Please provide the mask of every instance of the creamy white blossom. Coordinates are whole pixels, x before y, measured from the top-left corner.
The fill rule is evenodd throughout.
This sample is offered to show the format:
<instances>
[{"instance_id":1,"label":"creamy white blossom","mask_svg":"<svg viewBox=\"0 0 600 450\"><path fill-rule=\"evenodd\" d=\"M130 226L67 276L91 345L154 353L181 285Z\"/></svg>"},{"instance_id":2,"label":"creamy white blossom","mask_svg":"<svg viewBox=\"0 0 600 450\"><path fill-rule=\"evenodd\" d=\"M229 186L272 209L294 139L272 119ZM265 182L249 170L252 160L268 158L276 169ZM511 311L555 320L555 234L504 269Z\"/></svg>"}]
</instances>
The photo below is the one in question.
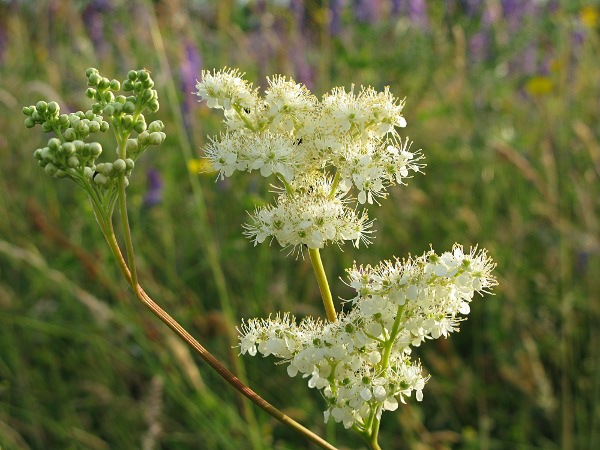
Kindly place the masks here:
<instances>
[{"instance_id":1,"label":"creamy white blossom","mask_svg":"<svg viewBox=\"0 0 600 450\"><path fill-rule=\"evenodd\" d=\"M461 315L469 314L468 305L476 293L488 292L496 283L491 273L495 266L485 252L472 249L466 254L458 244L450 251L438 256L432 250L417 258L394 262L386 261L375 267L354 267L348 270L349 285L357 291L357 296L349 301L353 308L346 314L341 314L336 322L327 322L309 317L298 322L290 313L267 319L253 319L243 322L240 328L240 348L242 354L273 356L282 360L287 366L287 375L294 377L299 374L306 378L309 387L321 390L328 406L323 415L326 421L332 418L347 428L352 427L362 430L372 415L379 417L383 411L394 410L414 394L419 402L423 397L423 389L428 378L422 374L421 366L410 359L411 346L418 346L426 339L435 339L457 330Z\"/></svg>"},{"instance_id":2,"label":"creamy white blossom","mask_svg":"<svg viewBox=\"0 0 600 450\"><path fill-rule=\"evenodd\" d=\"M420 150L410 151L411 142L406 138L400 138L396 129L407 125L402 113L405 101L394 98L388 87L381 92L369 87L360 87L356 95L354 86L348 91L340 87L333 89L319 100L303 85L281 75L270 77L262 98L237 70L226 69L214 72L203 71L197 93L210 107L224 109L225 132L221 136L211 139L205 148L206 157L222 179L238 171L259 171L263 177L275 176L284 184L285 192L280 192L274 204L256 210L251 224L246 226L246 234L257 244L274 237L284 247L305 245L311 248L321 248L328 243L351 241L356 245L365 240L372 223L364 212L358 212L349 205L352 200L356 205L376 203L387 196L387 189L392 185L405 183L412 173L420 172L422 167ZM329 186L330 192L325 192L297 179L299 174L310 174L314 179L334 180L320 186ZM356 191L355 197L346 195L349 188Z\"/></svg>"},{"instance_id":3,"label":"creamy white blossom","mask_svg":"<svg viewBox=\"0 0 600 450\"><path fill-rule=\"evenodd\" d=\"M196 94L203 100L205 100L209 108L223 109L228 110L235 106L242 108L253 108L257 100L256 95L249 83L242 78L243 75L236 69L225 69L213 72L202 70L202 81L196 83L197 90Z\"/></svg>"},{"instance_id":4,"label":"creamy white blossom","mask_svg":"<svg viewBox=\"0 0 600 450\"><path fill-rule=\"evenodd\" d=\"M300 177L290 184L289 190L283 190L278 197L276 204L257 208L252 216L252 222L245 225L245 234L253 240L255 244L262 243L270 237L276 239L282 247L290 247L297 248L304 245L311 249L322 248L329 242L340 244L344 241L352 241L357 248L361 242L368 243L372 222L365 211L358 213L347 205L348 201L345 192L338 189L332 197L331 192L333 188L331 178L308 174Z\"/></svg>"},{"instance_id":5,"label":"creamy white blossom","mask_svg":"<svg viewBox=\"0 0 600 450\"><path fill-rule=\"evenodd\" d=\"M269 128L272 130L279 130L285 133L295 132L301 135L310 121L312 121L314 112L318 104L318 100L304 85L296 83L292 80L279 75L268 78L269 86L265 93L266 115L269 119Z\"/></svg>"}]
</instances>

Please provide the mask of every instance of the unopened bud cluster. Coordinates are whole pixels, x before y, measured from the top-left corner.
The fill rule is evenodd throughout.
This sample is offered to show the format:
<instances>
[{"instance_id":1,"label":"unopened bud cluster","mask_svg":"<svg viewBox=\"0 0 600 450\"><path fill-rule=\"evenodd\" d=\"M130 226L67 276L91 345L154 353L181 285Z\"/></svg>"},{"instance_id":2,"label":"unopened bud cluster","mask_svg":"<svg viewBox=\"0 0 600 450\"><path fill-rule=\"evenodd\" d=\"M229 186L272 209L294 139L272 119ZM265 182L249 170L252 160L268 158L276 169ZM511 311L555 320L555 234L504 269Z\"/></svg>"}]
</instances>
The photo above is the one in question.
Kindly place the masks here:
<instances>
[{"instance_id":1,"label":"unopened bud cluster","mask_svg":"<svg viewBox=\"0 0 600 450\"><path fill-rule=\"evenodd\" d=\"M427 380L422 374L420 363L411 360L411 348L418 346L427 339L436 339L458 330L462 315L468 315L474 294L487 292L497 283L491 273L495 266L485 252L474 249L465 254L461 246L456 245L451 251L438 256L432 250L417 258L393 262L385 261L376 267L354 267L348 271L350 285L358 294L350 302L354 306L349 313L340 316L336 322L325 322L307 317L298 323L288 314L267 319L252 319L243 323L240 329L240 347L242 353L272 355L288 365L287 372L292 377L299 373L308 380L308 387L320 389L327 402L325 421L331 419L364 432L374 417L380 418L383 411L394 410L414 392L417 400L422 400L422 390Z\"/></svg>"},{"instance_id":2,"label":"unopened bud cluster","mask_svg":"<svg viewBox=\"0 0 600 450\"><path fill-rule=\"evenodd\" d=\"M224 110L226 132L211 140L205 150L206 155L221 178L230 176L236 171L259 171L263 177L276 176L286 188L279 192L276 205L257 209L250 224L246 225L247 235L257 243L265 241L268 236L275 239L284 247L319 249L332 242L340 244L346 239L359 246L372 223L364 212L358 213L354 209L359 204L378 202L376 198L386 198L388 187L398 184L403 184L412 172L420 172L420 152L410 152L410 142L398 135L397 128L407 126L402 111L405 101L396 99L386 87L381 93L370 87L362 87L359 92L336 88L319 99L304 86L282 76L268 78L269 85L262 97L236 70L225 69L217 72L203 71L197 94L209 107ZM356 200L349 195L352 188L358 193ZM327 185L330 191L323 193L322 187Z\"/></svg>"},{"instance_id":3,"label":"unopened bud cluster","mask_svg":"<svg viewBox=\"0 0 600 450\"><path fill-rule=\"evenodd\" d=\"M34 105L22 109L26 117L24 126L31 128L39 123L45 132L54 133L55 137L50 138L46 146L35 150L34 156L49 175L55 177L70 177L74 179L86 180L100 187L108 187L115 184L122 175L126 184L137 159L150 145L160 145L167 135L163 132L164 124L160 121L154 121L147 126L143 112L146 108L151 112L157 111L159 107L157 93L153 88L154 83L147 70L130 71L126 80L122 83L101 76L97 69L91 68L86 71L89 87L86 91L87 96L96 101L89 111L61 114L58 103L41 101ZM87 142L93 134L106 131L112 126L118 142L115 161L96 164L103 150L99 142ZM129 96L119 95L121 89ZM131 137L132 133L136 133L136 137Z\"/></svg>"}]
</instances>

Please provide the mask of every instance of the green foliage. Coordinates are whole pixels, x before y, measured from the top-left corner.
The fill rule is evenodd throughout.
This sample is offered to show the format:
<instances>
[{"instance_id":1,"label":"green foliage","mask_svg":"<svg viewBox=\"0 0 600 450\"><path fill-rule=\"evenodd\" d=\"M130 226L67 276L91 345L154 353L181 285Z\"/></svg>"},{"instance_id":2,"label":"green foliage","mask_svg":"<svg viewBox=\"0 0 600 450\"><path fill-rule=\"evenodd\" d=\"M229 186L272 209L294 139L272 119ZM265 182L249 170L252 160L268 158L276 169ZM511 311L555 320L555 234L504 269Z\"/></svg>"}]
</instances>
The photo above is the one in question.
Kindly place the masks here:
<instances>
[{"instance_id":1,"label":"green foliage","mask_svg":"<svg viewBox=\"0 0 600 450\"><path fill-rule=\"evenodd\" d=\"M333 85L370 84L406 98L407 133L426 157L426 175L392 191L378 214L376 239L368 252L324 250L321 256L332 281L356 260L364 264L434 248L480 243L498 263L496 296L474 303L470 319L460 333L421 351L422 366L433 375L424 392L424 403L411 402L383 419L380 442L385 449L459 448L464 449L595 449L600 443L600 333L599 329L600 255L600 153L598 28L586 27L583 12L573 6L548 12L516 30L503 18L489 26L490 42L486 56L476 60L468 41L481 26L479 19L431 5L428 30L417 29L403 16L358 25L346 10L339 35L326 33L325 12L319 2L306 2L306 29L300 30L289 10L273 6L262 12L253 2L242 11L230 2L231 16L205 2L155 2L160 28L145 23L152 2L112 2L112 10L95 16L104 37L95 43L88 20L90 2L0 2L1 40L0 91L0 445L1 449L84 448L244 449L253 448L300 449L307 443L259 411L253 439L248 439L244 415L233 392L132 299L111 258L84 195L70 183L43 176L31 153L65 171L73 154L90 134L103 149L114 149L114 139L101 129L115 120L138 137L138 144L125 142L137 165L127 192L141 283L186 327L232 368L239 360L229 338L240 318L264 315L266 311L294 311L298 316L321 313L319 293L308 261L290 262L275 245L255 248L240 235L246 212L267 192L251 175L216 184L211 176L189 174L185 145L198 149L218 128L217 119L188 97L185 67L190 67L189 47L201 53L204 67L238 66L256 83L272 72L291 75L321 94ZM322 398L267 360L243 359L250 385L277 406L341 448L361 448L352 435L322 422ZM161 152L149 152L137 160L143 133L152 144L163 127L135 120L127 97L140 96L150 111L156 110L148 89L159 92L162 103L157 115L169 132ZM213 231L227 285L233 321L225 312L205 236L206 228ZM91 64L116 77L126 67L150 67L156 84L150 87L137 70L120 83L90 71L88 87L81 75ZM161 203L150 205L147 171L158 170L162 179ZM26 130L18 106L25 104L27 124L63 134L64 141ZM523 70L522 59L531 46L538 64L551 60L546 69ZM201 187L208 210L205 222L199 221L197 186ZM343 282L333 283L334 296L349 297ZM57 164L44 158L44 147L55 152ZM91 156L75 165L83 170L92 164ZM38 103L40 98L55 99L56 103Z\"/></svg>"}]
</instances>

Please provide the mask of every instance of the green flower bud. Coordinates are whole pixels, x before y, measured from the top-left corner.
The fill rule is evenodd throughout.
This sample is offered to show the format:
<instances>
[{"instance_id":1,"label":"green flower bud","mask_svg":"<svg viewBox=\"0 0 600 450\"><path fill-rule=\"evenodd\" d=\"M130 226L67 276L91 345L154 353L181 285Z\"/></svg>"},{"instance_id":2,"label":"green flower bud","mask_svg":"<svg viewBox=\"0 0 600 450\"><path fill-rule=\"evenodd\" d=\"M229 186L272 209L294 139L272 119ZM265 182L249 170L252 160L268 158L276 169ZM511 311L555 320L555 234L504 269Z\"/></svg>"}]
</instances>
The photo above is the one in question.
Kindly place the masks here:
<instances>
[{"instance_id":1,"label":"green flower bud","mask_svg":"<svg viewBox=\"0 0 600 450\"><path fill-rule=\"evenodd\" d=\"M114 102L110 104L113 106L113 107L115 111L115 114L120 114L122 110L123 106L123 104L118 102Z\"/></svg>"},{"instance_id":2,"label":"green flower bud","mask_svg":"<svg viewBox=\"0 0 600 450\"><path fill-rule=\"evenodd\" d=\"M98 166L97 170L107 176L110 176L113 172L113 164L109 162L110 163L105 163L98 165ZM99 167L102 166L101 168Z\"/></svg>"},{"instance_id":3,"label":"green flower bud","mask_svg":"<svg viewBox=\"0 0 600 450\"><path fill-rule=\"evenodd\" d=\"M150 77L150 75L148 71L144 69L140 69L142 70L138 70L137 74L137 78L141 81L145 81L149 79Z\"/></svg>"},{"instance_id":4,"label":"green flower bud","mask_svg":"<svg viewBox=\"0 0 600 450\"><path fill-rule=\"evenodd\" d=\"M89 110L84 113L85 119L90 120L90 121L95 119L96 116L92 110Z\"/></svg>"},{"instance_id":5,"label":"green flower bud","mask_svg":"<svg viewBox=\"0 0 600 450\"><path fill-rule=\"evenodd\" d=\"M32 128L34 127L36 123L31 117L27 117L24 121L25 126L28 128Z\"/></svg>"},{"instance_id":6,"label":"green flower bud","mask_svg":"<svg viewBox=\"0 0 600 450\"><path fill-rule=\"evenodd\" d=\"M144 131L138 135L138 140L140 145L141 144L143 146L148 144L148 142L150 134L148 131Z\"/></svg>"},{"instance_id":7,"label":"green flower bud","mask_svg":"<svg viewBox=\"0 0 600 450\"><path fill-rule=\"evenodd\" d=\"M76 139L77 139L77 134L75 130L73 128L69 127L70 128L67 128L63 134L64 137L66 141L72 141Z\"/></svg>"},{"instance_id":8,"label":"green flower bud","mask_svg":"<svg viewBox=\"0 0 600 450\"><path fill-rule=\"evenodd\" d=\"M52 124L49 122L47 121L42 123L42 130L47 133L51 132L53 129Z\"/></svg>"},{"instance_id":9,"label":"green flower bud","mask_svg":"<svg viewBox=\"0 0 600 450\"><path fill-rule=\"evenodd\" d=\"M85 136L89 135L89 126L85 123L82 121L80 121L77 126L77 130L80 135Z\"/></svg>"},{"instance_id":10,"label":"green flower bud","mask_svg":"<svg viewBox=\"0 0 600 450\"><path fill-rule=\"evenodd\" d=\"M102 153L102 147L100 143L94 142L87 144L90 152L93 157L96 158Z\"/></svg>"},{"instance_id":11,"label":"green flower bud","mask_svg":"<svg viewBox=\"0 0 600 450\"><path fill-rule=\"evenodd\" d=\"M107 184L109 180L108 179L106 176L101 173L97 172L93 175L93 181L97 184L101 186L103 186Z\"/></svg>"},{"instance_id":12,"label":"green flower bud","mask_svg":"<svg viewBox=\"0 0 600 450\"><path fill-rule=\"evenodd\" d=\"M137 139L128 139L126 142L125 148L127 153L134 153L138 151L138 143Z\"/></svg>"},{"instance_id":13,"label":"green flower bud","mask_svg":"<svg viewBox=\"0 0 600 450\"><path fill-rule=\"evenodd\" d=\"M128 115L123 116L123 117L121 120L123 127L127 129L131 127L133 123L133 116L128 114Z\"/></svg>"},{"instance_id":14,"label":"green flower bud","mask_svg":"<svg viewBox=\"0 0 600 450\"><path fill-rule=\"evenodd\" d=\"M149 139L148 141L150 145L159 145L163 142L163 137L161 132L152 132L153 133L150 133Z\"/></svg>"},{"instance_id":15,"label":"green flower bud","mask_svg":"<svg viewBox=\"0 0 600 450\"><path fill-rule=\"evenodd\" d=\"M143 82L143 87L147 89L152 89L150 88L154 87L154 82L153 80L149 78L149 79Z\"/></svg>"},{"instance_id":16,"label":"green flower bud","mask_svg":"<svg viewBox=\"0 0 600 450\"><path fill-rule=\"evenodd\" d=\"M104 107L103 111L106 116L113 116L115 112L115 108L110 104L108 104Z\"/></svg>"},{"instance_id":17,"label":"green flower bud","mask_svg":"<svg viewBox=\"0 0 600 450\"><path fill-rule=\"evenodd\" d=\"M159 109L159 104L157 99L154 99L150 101L147 106L149 111L154 113L158 111Z\"/></svg>"},{"instance_id":18,"label":"green flower bud","mask_svg":"<svg viewBox=\"0 0 600 450\"><path fill-rule=\"evenodd\" d=\"M108 89L110 86L110 81L109 79L105 77L101 77L100 81L98 83L98 89L103 91Z\"/></svg>"},{"instance_id":19,"label":"green flower bud","mask_svg":"<svg viewBox=\"0 0 600 450\"><path fill-rule=\"evenodd\" d=\"M62 153L68 156L72 155L75 153L76 149L74 142L65 142L67 143L63 143L61 147Z\"/></svg>"},{"instance_id":20,"label":"green flower bud","mask_svg":"<svg viewBox=\"0 0 600 450\"><path fill-rule=\"evenodd\" d=\"M126 167L127 165L127 170L131 171L134 167L135 166L135 162L132 159L128 158L126 160L125 158Z\"/></svg>"},{"instance_id":21,"label":"green flower bud","mask_svg":"<svg viewBox=\"0 0 600 450\"><path fill-rule=\"evenodd\" d=\"M145 120L142 118L141 117L134 125L134 129L138 134L146 130L147 128L147 126Z\"/></svg>"},{"instance_id":22,"label":"green flower bud","mask_svg":"<svg viewBox=\"0 0 600 450\"><path fill-rule=\"evenodd\" d=\"M39 148L34 151L33 156L34 158L40 161L43 160L42 155L42 149L39 149Z\"/></svg>"},{"instance_id":23,"label":"green flower bud","mask_svg":"<svg viewBox=\"0 0 600 450\"><path fill-rule=\"evenodd\" d=\"M94 103L91 110L96 114L101 114L103 110L103 104L101 103Z\"/></svg>"},{"instance_id":24,"label":"green flower bud","mask_svg":"<svg viewBox=\"0 0 600 450\"><path fill-rule=\"evenodd\" d=\"M69 121L68 115L66 114L61 114L59 117L59 123L61 127L67 125Z\"/></svg>"},{"instance_id":25,"label":"green flower bud","mask_svg":"<svg viewBox=\"0 0 600 450\"><path fill-rule=\"evenodd\" d=\"M137 71L133 70L130 70L128 73L128 80L133 81L135 81L137 79L138 75L137 76Z\"/></svg>"},{"instance_id":26,"label":"green flower bud","mask_svg":"<svg viewBox=\"0 0 600 450\"><path fill-rule=\"evenodd\" d=\"M55 159L53 155L53 154L48 147L43 147L45 148L40 149L40 156L43 160L48 162L56 160Z\"/></svg>"},{"instance_id":27,"label":"green flower bud","mask_svg":"<svg viewBox=\"0 0 600 450\"><path fill-rule=\"evenodd\" d=\"M98 72L99 71L95 68L91 67L87 69L85 73L87 78L88 78L93 74L97 74Z\"/></svg>"},{"instance_id":28,"label":"green flower bud","mask_svg":"<svg viewBox=\"0 0 600 450\"><path fill-rule=\"evenodd\" d=\"M125 92L129 92L133 90L134 86L133 87L133 82L129 80L126 80L123 82L122 89Z\"/></svg>"},{"instance_id":29,"label":"green flower bud","mask_svg":"<svg viewBox=\"0 0 600 450\"><path fill-rule=\"evenodd\" d=\"M142 90L143 86L142 82L140 81L136 81L134 84L134 89L136 92L140 92Z\"/></svg>"},{"instance_id":30,"label":"green flower bud","mask_svg":"<svg viewBox=\"0 0 600 450\"><path fill-rule=\"evenodd\" d=\"M23 107L22 111L24 115L29 116L31 116L33 109L30 107L26 107L28 106L24 107Z\"/></svg>"},{"instance_id":31,"label":"green flower bud","mask_svg":"<svg viewBox=\"0 0 600 450\"><path fill-rule=\"evenodd\" d=\"M45 101L39 101L36 105L36 110L41 113L43 113L47 111L48 105Z\"/></svg>"},{"instance_id":32,"label":"green flower bud","mask_svg":"<svg viewBox=\"0 0 600 450\"><path fill-rule=\"evenodd\" d=\"M93 177L94 171L92 168L88 167L84 167L84 175L89 179L91 179Z\"/></svg>"},{"instance_id":33,"label":"green flower bud","mask_svg":"<svg viewBox=\"0 0 600 450\"><path fill-rule=\"evenodd\" d=\"M110 127L108 122L104 121L102 121L100 125L100 131L102 132L106 132L109 128Z\"/></svg>"},{"instance_id":34,"label":"green flower bud","mask_svg":"<svg viewBox=\"0 0 600 450\"><path fill-rule=\"evenodd\" d=\"M145 103L149 102L151 100L155 97L155 91L148 89L143 92L143 94L142 98Z\"/></svg>"},{"instance_id":35,"label":"green flower bud","mask_svg":"<svg viewBox=\"0 0 600 450\"><path fill-rule=\"evenodd\" d=\"M32 113L31 118L37 123L41 123L43 120L43 118L41 114L36 110L35 109Z\"/></svg>"},{"instance_id":36,"label":"green flower bud","mask_svg":"<svg viewBox=\"0 0 600 450\"><path fill-rule=\"evenodd\" d=\"M96 95L97 92L96 89L92 88L87 88L85 92L86 97L91 98L89 99L94 99Z\"/></svg>"},{"instance_id":37,"label":"green flower bud","mask_svg":"<svg viewBox=\"0 0 600 450\"><path fill-rule=\"evenodd\" d=\"M122 159L117 159L113 164L113 168L116 173L121 173L125 171L127 167L126 162Z\"/></svg>"},{"instance_id":38,"label":"green flower bud","mask_svg":"<svg viewBox=\"0 0 600 450\"><path fill-rule=\"evenodd\" d=\"M100 131L100 123L96 121L91 121L88 126L89 126L89 132L91 133L95 133L99 131Z\"/></svg>"},{"instance_id":39,"label":"green flower bud","mask_svg":"<svg viewBox=\"0 0 600 450\"><path fill-rule=\"evenodd\" d=\"M129 101L127 101L123 106L123 112L127 113L125 114L130 114L134 113L136 108L134 103Z\"/></svg>"},{"instance_id":40,"label":"green flower bud","mask_svg":"<svg viewBox=\"0 0 600 450\"><path fill-rule=\"evenodd\" d=\"M102 77L98 74L97 70L96 72L93 72L88 78L88 85L91 86L98 86L102 79Z\"/></svg>"},{"instance_id":41,"label":"green flower bud","mask_svg":"<svg viewBox=\"0 0 600 450\"><path fill-rule=\"evenodd\" d=\"M82 141L80 140L76 140L72 142L72 143L75 149L75 152L79 153L83 152L86 144Z\"/></svg>"},{"instance_id":42,"label":"green flower bud","mask_svg":"<svg viewBox=\"0 0 600 450\"><path fill-rule=\"evenodd\" d=\"M84 119L85 118L85 114L81 111L77 111L73 114L80 119Z\"/></svg>"},{"instance_id":43,"label":"green flower bud","mask_svg":"<svg viewBox=\"0 0 600 450\"><path fill-rule=\"evenodd\" d=\"M164 123L160 120L156 120L152 122L151 122L148 127L148 131L153 132L159 132L163 130L164 128Z\"/></svg>"},{"instance_id":44,"label":"green flower bud","mask_svg":"<svg viewBox=\"0 0 600 450\"><path fill-rule=\"evenodd\" d=\"M115 101L115 97L113 93L114 92L108 91L103 94L103 99L106 103L110 103Z\"/></svg>"},{"instance_id":45,"label":"green flower bud","mask_svg":"<svg viewBox=\"0 0 600 450\"><path fill-rule=\"evenodd\" d=\"M50 176L55 176L58 171L58 169L54 164L50 163L48 163L44 168L45 172Z\"/></svg>"},{"instance_id":46,"label":"green flower bud","mask_svg":"<svg viewBox=\"0 0 600 450\"><path fill-rule=\"evenodd\" d=\"M60 108L57 102L53 101L48 103L48 112L53 115L57 115L59 113L60 109Z\"/></svg>"},{"instance_id":47,"label":"green flower bud","mask_svg":"<svg viewBox=\"0 0 600 450\"><path fill-rule=\"evenodd\" d=\"M114 79L110 81L110 89L114 91L116 91L120 90L120 83L118 80Z\"/></svg>"},{"instance_id":48,"label":"green flower bud","mask_svg":"<svg viewBox=\"0 0 600 450\"><path fill-rule=\"evenodd\" d=\"M72 168L78 167L79 165L79 160L77 157L73 155L74 156L69 157L67 161L68 166Z\"/></svg>"},{"instance_id":49,"label":"green flower bud","mask_svg":"<svg viewBox=\"0 0 600 450\"><path fill-rule=\"evenodd\" d=\"M115 101L121 104L124 104L127 100L127 99L124 95L120 95L115 98Z\"/></svg>"},{"instance_id":50,"label":"green flower bud","mask_svg":"<svg viewBox=\"0 0 600 450\"><path fill-rule=\"evenodd\" d=\"M61 144L61 141L57 138L50 138L48 142L48 148L52 150L53 151L57 151Z\"/></svg>"},{"instance_id":51,"label":"green flower bud","mask_svg":"<svg viewBox=\"0 0 600 450\"><path fill-rule=\"evenodd\" d=\"M128 187L129 185L129 181L127 177L125 177L123 181L124 187Z\"/></svg>"}]
</instances>

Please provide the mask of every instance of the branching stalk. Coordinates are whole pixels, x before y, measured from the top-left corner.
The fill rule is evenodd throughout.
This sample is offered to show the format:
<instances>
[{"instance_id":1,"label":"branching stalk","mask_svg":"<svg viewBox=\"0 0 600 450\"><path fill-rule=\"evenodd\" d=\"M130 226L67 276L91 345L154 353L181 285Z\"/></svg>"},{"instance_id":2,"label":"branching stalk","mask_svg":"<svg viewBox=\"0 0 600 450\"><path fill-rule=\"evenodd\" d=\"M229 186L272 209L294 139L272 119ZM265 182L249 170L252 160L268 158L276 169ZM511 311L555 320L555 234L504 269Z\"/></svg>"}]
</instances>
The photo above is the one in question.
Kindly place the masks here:
<instances>
[{"instance_id":1,"label":"branching stalk","mask_svg":"<svg viewBox=\"0 0 600 450\"><path fill-rule=\"evenodd\" d=\"M336 450L335 447L276 408L265 400L242 382L224 366L186 330L148 295L140 285L134 284L132 275L123 256L111 227L111 234L104 235L123 275L134 290L139 301L173 331L207 363L229 384L259 407L276 419L299 432L323 449Z\"/></svg>"}]
</instances>

